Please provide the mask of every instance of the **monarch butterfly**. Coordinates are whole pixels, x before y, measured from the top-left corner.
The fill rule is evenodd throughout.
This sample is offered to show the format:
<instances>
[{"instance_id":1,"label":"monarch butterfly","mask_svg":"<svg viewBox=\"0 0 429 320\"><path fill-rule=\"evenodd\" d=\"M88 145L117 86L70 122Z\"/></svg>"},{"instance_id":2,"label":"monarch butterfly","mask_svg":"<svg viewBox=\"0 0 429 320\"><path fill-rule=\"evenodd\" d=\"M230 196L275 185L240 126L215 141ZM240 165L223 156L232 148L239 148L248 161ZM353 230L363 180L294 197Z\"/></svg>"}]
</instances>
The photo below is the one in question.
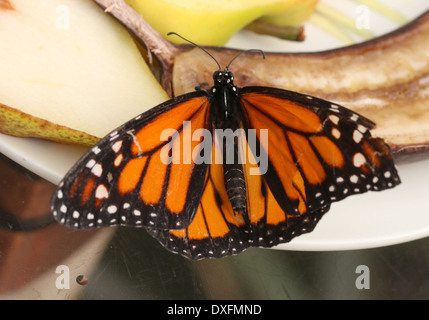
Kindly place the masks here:
<instances>
[{"instance_id":1,"label":"monarch butterfly","mask_svg":"<svg viewBox=\"0 0 429 320\"><path fill-rule=\"evenodd\" d=\"M371 137L370 130L376 125L364 117L344 107L312 96L270 87L235 87L229 65L223 71L216 59L219 69L213 73L214 86L208 90L198 90L171 99L130 120L99 141L73 166L60 183L51 201L51 209L56 220L67 227L83 229L117 225L143 227L166 248L191 259L216 258L239 253L251 246L271 247L313 230L332 202L371 190L378 191L396 186L400 182L389 147L382 139Z\"/></svg>"}]
</instances>

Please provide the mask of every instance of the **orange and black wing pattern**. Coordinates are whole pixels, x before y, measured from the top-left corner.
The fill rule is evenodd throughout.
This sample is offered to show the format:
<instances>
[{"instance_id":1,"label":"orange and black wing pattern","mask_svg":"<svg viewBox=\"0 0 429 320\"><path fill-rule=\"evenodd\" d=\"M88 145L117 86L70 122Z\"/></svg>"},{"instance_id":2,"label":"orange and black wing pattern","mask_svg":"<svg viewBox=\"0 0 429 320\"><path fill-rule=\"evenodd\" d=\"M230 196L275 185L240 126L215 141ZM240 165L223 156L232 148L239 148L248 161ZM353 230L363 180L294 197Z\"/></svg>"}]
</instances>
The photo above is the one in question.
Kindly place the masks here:
<instances>
[{"instance_id":1,"label":"orange and black wing pattern","mask_svg":"<svg viewBox=\"0 0 429 320\"><path fill-rule=\"evenodd\" d=\"M259 87L246 87L239 90L241 107L243 112L243 128L246 135L241 145L244 159L243 167L247 192L247 211L245 215L234 214L226 192L222 165L212 163L206 173L203 193L194 219L189 226L180 230L164 230L148 227L149 232L171 251L179 253L191 259L216 258L239 253L249 247L270 247L291 241L295 237L312 231L321 218L330 208L331 203L351 195L371 191L379 191L393 187L400 183L389 148L381 139L371 137L370 130L375 126L373 122L343 107L315 97L278 89ZM250 143L252 129L258 144ZM212 152L221 152L213 145ZM264 129L267 133L264 138L261 133Z\"/></svg>"},{"instance_id":2,"label":"orange and black wing pattern","mask_svg":"<svg viewBox=\"0 0 429 320\"><path fill-rule=\"evenodd\" d=\"M314 97L280 89L257 87L246 87L241 90L241 102L246 128L254 128L261 147L259 151L267 154L268 164L264 178L281 208L287 213L293 215L302 215L320 208L332 202L341 200L348 196L369 191L378 191L394 187L400 182L388 145L381 139L372 137L370 131L376 125L357 113L333 103ZM268 139L262 141L259 135L261 129L268 129Z\"/></svg>"},{"instance_id":3,"label":"orange and black wing pattern","mask_svg":"<svg viewBox=\"0 0 429 320\"><path fill-rule=\"evenodd\" d=\"M272 194L265 181L263 175L255 175L251 170L259 170L250 152L242 154L246 160L245 171L248 196L248 216L234 213L225 188L223 165L215 162L215 152L222 152L213 144L212 162L206 174L203 194L194 219L188 227L181 230L170 230L151 228L147 228L148 232L169 250L180 254L194 260L199 260L205 258L218 258L231 255L235 255L250 247L271 247L280 243L288 242L300 234L312 231L322 216L329 208L329 204L322 206L316 210L300 216L286 214L280 207ZM247 148L247 142L243 141L243 153Z\"/></svg>"},{"instance_id":4,"label":"orange and black wing pattern","mask_svg":"<svg viewBox=\"0 0 429 320\"><path fill-rule=\"evenodd\" d=\"M136 117L115 130L102 139L85 154L70 170L59 185L51 202L51 209L56 220L67 227L83 229L119 225L139 227L146 226L169 229L181 229L190 224L194 217L200 200L206 176L207 164L198 160L197 164L195 159L182 150L197 150L200 142L196 139L192 140L192 135L202 129L210 130L209 115L209 101L205 92L199 91L184 95L166 102Z\"/></svg>"},{"instance_id":5,"label":"orange and black wing pattern","mask_svg":"<svg viewBox=\"0 0 429 320\"><path fill-rule=\"evenodd\" d=\"M150 234L161 242L164 246L170 250L195 260L212 257L215 258L238 253L248 246L244 232L246 232L248 226L243 215L234 215L225 187L222 163L216 163L215 158L221 152L213 142L211 160L211 163L206 174L202 197L197 209L196 214L191 224L186 228L179 230L170 230L151 228L147 228Z\"/></svg>"},{"instance_id":6,"label":"orange and black wing pattern","mask_svg":"<svg viewBox=\"0 0 429 320\"><path fill-rule=\"evenodd\" d=\"M292 240L295 236L312 231L332 203L354 194L391 188L400 183L389 148L381 139L372 137L370 131L375 125L369 120L341 106L310 96L274 88L257 87L233 88L239 113L233 114L244 133L238 139L242 163L242 173L245 181L246 207L244 212L234 210L226 188L223 164L215 159L223 159L222 150L214 138L216 120L212 108L219 105L210 92L198 91L172 99L134 118L109 134L86 153L73 167L58 186L51 203L51 208L57 221L68 227L83 229L118 225L144 227L168 249L192 259L215 258L236 254L252 246L269 247ZM209 143L202 143L201 130L211 133Z\"/></svg>"}]
</instances>

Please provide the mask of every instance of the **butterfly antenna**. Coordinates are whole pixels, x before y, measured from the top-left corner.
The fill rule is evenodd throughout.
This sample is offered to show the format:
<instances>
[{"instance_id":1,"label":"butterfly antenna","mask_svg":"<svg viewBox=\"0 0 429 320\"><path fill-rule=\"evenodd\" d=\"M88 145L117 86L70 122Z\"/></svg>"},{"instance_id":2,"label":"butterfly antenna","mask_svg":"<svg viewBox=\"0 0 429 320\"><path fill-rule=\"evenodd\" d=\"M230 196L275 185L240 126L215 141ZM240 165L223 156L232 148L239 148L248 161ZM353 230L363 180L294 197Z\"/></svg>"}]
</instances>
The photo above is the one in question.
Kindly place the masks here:
<instances>
[{"instance_id":1,"label":"butterfly antenna","mask_svg":"<svg viewBox=\"0 0 429 320\"><path fill-rule=\"evenodd\" d=\"M220 65L216 59L215 59L213 55L208 52L207 50L195 43L187 39L180 35L175 32L170 32L166 35L175 35L186 41L195 46L199 48L209 55L216 63L218 65L220 72L222 69Z\"/></svg>"},{"instance_id":2,"label":"butterfly antenna","mask_svg":"<svg viewBox=\"0 0 429 320\"><path fill-rule=\"evenodd\" d=\"M247 52L253 51L258 52L260 52L265 60L265 54L263 50L257 49L247 49L249 50L245 50L236 55L229 63L225 69L226 70L230 69L229 68L229 67L233 61L241 55Z\"/></svg>"}]
</instances>

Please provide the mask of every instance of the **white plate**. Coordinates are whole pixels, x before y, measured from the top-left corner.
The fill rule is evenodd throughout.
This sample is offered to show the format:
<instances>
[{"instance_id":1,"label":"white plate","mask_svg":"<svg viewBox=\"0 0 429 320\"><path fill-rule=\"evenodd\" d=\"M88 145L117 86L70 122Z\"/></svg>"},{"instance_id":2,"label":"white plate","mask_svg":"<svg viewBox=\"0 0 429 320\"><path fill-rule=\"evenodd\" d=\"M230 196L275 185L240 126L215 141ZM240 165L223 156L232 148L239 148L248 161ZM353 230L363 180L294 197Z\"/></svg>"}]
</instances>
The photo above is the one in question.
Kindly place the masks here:
<instances>
[{"instance_id":1,"label":"white plate","mask_svg":"<svg viewBox=\"0 0 429 320\"><path fill-rule=\"evenodd\" d=\"M394 189L381 192L373 192L354 196L333 204L331 209L322 219L313 232L296 238L290 243L277 246L276 249L321 251L326 250L341 250L360 249L395 244L429 236L429 186L429 157L418 161L397 164L402 184ZM87 149L82 147L64 145L36 139L18 138L0 134L0 152L42 177L54 183L58 183L71 166ZM319 29L310 22L306 24L306 41L302 43L295 43L283 41L242 31L229 41L228 46L238 48L258 48L268 51L296 52L301 51L315 51L335 48L344 45L340 41ZM429 9L429 2L421 0L406 1L397 0L383 2L410 20ZM369 17L370 30L377 36L393 30L400 25L376 13L371 11ZM361 12L357 8L360 4L354 1L340 1L325 0L321 3L329 4L351 17L357 18Z\"/></svg>"}]
</instances>

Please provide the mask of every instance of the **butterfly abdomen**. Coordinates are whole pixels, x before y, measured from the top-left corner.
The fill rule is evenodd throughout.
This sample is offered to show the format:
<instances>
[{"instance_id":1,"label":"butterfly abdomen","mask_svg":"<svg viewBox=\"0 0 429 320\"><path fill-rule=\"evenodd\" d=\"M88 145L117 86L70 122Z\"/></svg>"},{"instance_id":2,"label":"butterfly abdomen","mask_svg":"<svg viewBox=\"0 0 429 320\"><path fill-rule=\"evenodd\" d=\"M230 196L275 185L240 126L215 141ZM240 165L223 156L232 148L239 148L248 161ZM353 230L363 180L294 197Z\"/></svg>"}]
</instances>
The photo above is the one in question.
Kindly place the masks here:
<instances>
[{"instance_id":1,"label":"butterfly abdomen","mask_svg":"<svg viewBox=\"0 0 429 320\"><path fill-rule=\"evenodd\" d=\"M242 214L246 212L247 204L246 191L246 187L244 175L242 165L237 163L232 164L224 164L224 178L226 190L234 213Z\"/></svg>"},{"instance_id":2,"label":"butterfly abdomen","mask_svg":"<svg viewBox=\"0 0 429 320\"><path fill-rule=\"evenodd\" d=\"M234 213L243 214L247 212L247 200L246 183L242 165L239 156L239 134L233 136L233 138L226 138L223 142L223 155L224 153L223 161L224 181L227 194L231 204Z\"/></svg>"}]
</instances>

